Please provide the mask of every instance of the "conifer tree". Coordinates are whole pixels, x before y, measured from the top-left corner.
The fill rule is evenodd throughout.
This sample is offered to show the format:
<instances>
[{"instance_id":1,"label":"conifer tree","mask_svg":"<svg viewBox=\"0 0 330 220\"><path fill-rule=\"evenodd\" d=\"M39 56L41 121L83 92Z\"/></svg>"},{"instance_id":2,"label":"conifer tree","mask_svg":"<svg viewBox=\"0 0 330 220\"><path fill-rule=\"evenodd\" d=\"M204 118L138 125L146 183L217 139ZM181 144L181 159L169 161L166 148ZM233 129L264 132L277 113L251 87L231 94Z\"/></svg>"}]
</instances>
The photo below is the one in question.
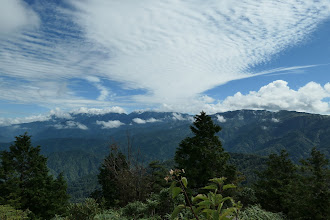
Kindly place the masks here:
<instances>
[{"instance_id":1,"label":"conifer tree","mask_svg":"<svg viewBox=\"0 0 330 220\"><path fill-rule=\"evenodd\" d=\"M193 188L198 188L206 185L211 178L225 176L230 183L236 179L236 168L226 163L230 157L227 152L224 152L221 142L216 134L221 130L220 126L213 123L212 118L202 111L200 114L194 117L195 120L193 124L190 128L194 136L192 137L188 137L182 140L175 154L175 161L177 165L177 168L185 170L185 175L189 181L189 185Z\"/></svg>"},{"instance_id":2,"label":"conifer tree","mask_svg":"<svg viewBox=\"0 0 330 220\"><path fill-rule=\"evenodd\" d=\"M47 158L41 155L40 154L40 146L34 147L31 144L31 137L26 134L17 137L13 145L10 146L9 151L4 151L0 153L1 166L0 167L0 205L10 205L14 208L24 210L28 209L32 212L31 217L36 218L49 219L57 214L62 214L68 204L69 197L66 192L67 186L61 174L56 180L49 174L49 170L47 167Z\"/></svg>"},{"instance_id":3,"label":"conifer tree","mask_svg":"<svg viewBox=\"0 0 330 220\"><path fill-rule=\"evenodd\" d=\"M129 202L140 201L145 200L150 190L150 185L147 170L143 164L138 160L138 155L133 156L131 149L127 151L130 152L127 157L119 150L117 144L110 145L110 153L104 160L100 168L100 172L98 176L98 180L102 188L101 190L93 193L93 197L99 199L103 197L105 200L105 204L107 207L118 206L126 206Z\"/></svg>"},{"instance_id":4,"label":"conifer tree","mask_svg":"<svg viewBox=\"0 0 330 220\"><path fill-rule=\"evenodd\" d=\"M287 214L289 210L288 203L291 194L289 187L292 183L298 179L296 166L288 157L288 153L283 149L279 155L275 154L270 154L267 163L267 168L263 171L258 173L259 180L255 184L256 195L263 208L269 211L276 212L283 212Z\"/></svg>"}]
</instances>

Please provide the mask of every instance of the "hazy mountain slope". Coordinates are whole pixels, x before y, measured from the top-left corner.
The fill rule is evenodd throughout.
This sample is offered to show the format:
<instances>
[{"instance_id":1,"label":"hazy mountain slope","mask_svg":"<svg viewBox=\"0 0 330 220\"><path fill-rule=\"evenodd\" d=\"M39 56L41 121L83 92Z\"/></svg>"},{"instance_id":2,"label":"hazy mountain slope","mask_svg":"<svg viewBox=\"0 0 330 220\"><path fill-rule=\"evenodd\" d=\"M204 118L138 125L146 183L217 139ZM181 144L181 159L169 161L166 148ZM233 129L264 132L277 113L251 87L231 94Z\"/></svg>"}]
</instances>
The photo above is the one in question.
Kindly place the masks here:
<instances>
[{"instance_id":1,"label":"hazy mountain slope","mask_svg":"<svg viewBox=\"0 0 330 220\"><path fill-rule=\"evenodd\" d=\"M84 166L90 166L78 161L97 158L97 164L108 152L108 146L112 143L116 143L125 148L128 134L134 149L139 149L147 161L155 159L164 160L172 158L180 141L191 134L189 127L192 122L192 116L186 114L151 112L134 112L130 114L122 114L112 113L101 115L73 114L69 117L61 118L54 116L48 121L28 123L4 127L0 127L0 143L0 149L4 149L9 146L8 142L13 141L15 136L27 132L32 135L33 145L40 145L43 153L49 156L49 167L57 172L68 170L67 178L71 180L93 172ZM275 112L263 111L241 110L212 115L214 122L220 124L222 130L219 134L226 151L265 155L274 152L278 152L283 149L287 149L291 157L296 161L308 155L311 148L315 146L328 156L330 147L330 116L284 111ZM118 120L123 124L118 127L106 128L98 122L112 122ZM67 168L80 166L84 167L80 173L76 175ZM80 168L71 168L77 170Z\"/></svg>"}]
</instances>

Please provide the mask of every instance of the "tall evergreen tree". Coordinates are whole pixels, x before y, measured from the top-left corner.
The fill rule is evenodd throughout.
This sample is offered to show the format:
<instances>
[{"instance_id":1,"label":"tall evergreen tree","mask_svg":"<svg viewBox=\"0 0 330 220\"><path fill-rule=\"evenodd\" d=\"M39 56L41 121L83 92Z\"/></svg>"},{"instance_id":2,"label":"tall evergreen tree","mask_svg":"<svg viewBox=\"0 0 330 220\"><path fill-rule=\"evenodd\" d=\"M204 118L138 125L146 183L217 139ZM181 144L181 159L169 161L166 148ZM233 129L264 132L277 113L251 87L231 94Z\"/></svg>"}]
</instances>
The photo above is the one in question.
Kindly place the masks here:
<instances>
[{"instance_id":1,"label":"tall evergreen tree","mask_svg":"<svg viewBox=\"0 0 330 220\"><path fill-rule=\"evenodd\" d=\"M98 198L103 197L106 203L105 205L109 207L118 205L123 206L127 205L129 202L140 201L145 200L150 190L150 184L147 172L147 170L141 162L139 162L138 158L134 156L130 153L127 157L121 152L118 149L117 145L113 144L115 145L111 145L110 153L104 160L100 168L100 172L98 176L98 180L103 190L96 192L94 192L92 196ZM129 149L128 152L131 152Z\"/></svg>"},{"instance_id":2,"label":"tall evergreen tree","mask_svg":"<svg viewBox=\"0 0 330 220\"><path fill-rule=\"evenodd\" d=\"M56 180L49 173L47 166L47 158L41 155L40 154L40 146L34 147L31 144L31 137L26 134L17 137L13 145L10 146L9 151L4 151L0 153L1 166L0 167L0 205L8 204L14 207L14 208L23 210L28 209L32 212L32 217L35 218L49 219L57 214L62 214L68 204L69 197L66 192L67 186L61 174Z\"/></svg>"},{"instance_id":3,"label":"tall evergreen tree","mask_svg":"<svg viewBox=\"0 0 330 220\"><path fill-rule=\"evenodd\" d=\"M279 155L275 154L270 154L267 163L267 168L263 171L258 173L259 180L255 184L256 195L263 208L269 211L276 212L283 212L287 214L290 208L287 205L291 193L289 189L290 184L297 180L297 167L293 163L288 157L288 153L284 150Z\"/></svg>"},{"instance_id":4,"label":"tall evergreen tree","mask_svg":"<svg viewBox=\"0 0 330 220\"><path fill-rule=\"evenodd\" d=\"M182 140L175 154L175 161L179 169L184 169L186 177L188 178L190 187L194 188L198 188L206 185L211 178L224 176L228 178L229 181L234 181L236 177L236 168L228 164L227 162L230 157L228 153L224 152L221 142L216 134L221 130L221 127L213 123L212 119L204 111L194 117L195 120L193 124L190 128L194 135L193 137L188 137Z\"/></svg>"}]
</instances>

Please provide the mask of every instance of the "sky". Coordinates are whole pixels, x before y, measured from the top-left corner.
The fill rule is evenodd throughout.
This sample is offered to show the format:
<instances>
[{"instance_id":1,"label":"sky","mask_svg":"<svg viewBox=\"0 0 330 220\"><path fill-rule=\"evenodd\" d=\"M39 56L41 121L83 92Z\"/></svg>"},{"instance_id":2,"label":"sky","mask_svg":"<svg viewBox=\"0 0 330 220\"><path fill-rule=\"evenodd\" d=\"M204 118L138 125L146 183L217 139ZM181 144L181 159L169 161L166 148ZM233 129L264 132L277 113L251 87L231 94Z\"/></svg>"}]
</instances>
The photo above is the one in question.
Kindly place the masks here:
<instances>
[{"instance_id":1,"label":"sky","mask_svg":"<svg viewBox=\"0 0 330 220\"><path fill-rule=\"evenodd\" d=\"M211 114L242 109L288 110L330 115L330 0L243 0L239 1L225 0L120 0L56 0L52 1L34 0L0 0L0 121L33 121L53 113L80 112L89 113L124 112L128 113L137 110L169 111L194 114L203 110Z\"/></svg>"}]
</instances>

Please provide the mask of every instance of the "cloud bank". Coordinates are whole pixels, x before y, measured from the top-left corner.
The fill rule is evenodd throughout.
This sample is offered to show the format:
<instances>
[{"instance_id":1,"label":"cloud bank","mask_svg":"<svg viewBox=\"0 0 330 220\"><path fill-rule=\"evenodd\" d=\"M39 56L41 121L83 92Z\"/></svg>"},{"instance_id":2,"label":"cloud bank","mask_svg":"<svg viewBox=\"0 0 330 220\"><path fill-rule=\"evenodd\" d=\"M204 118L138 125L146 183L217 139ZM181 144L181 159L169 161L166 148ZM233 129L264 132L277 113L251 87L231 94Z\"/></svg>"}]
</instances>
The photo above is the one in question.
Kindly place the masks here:
<instances>
[{"instance_id":1,"label":"cloud bank","mask_svg":"<svg viewBox=\"0 0 330 220\"><path fill-rule=\"evenodd\" d=\"M287 82L282 80L278 80L260 88L259 91L252 91L248 94L244 95L239 92L234 95L235 96L228 97L222 102L217 105L216 106L225 111L239 109L266 109L275 111L280 110L287 110L307 112L316 113L330 113L330 108L329 101L325 101L323 100L330 97L330 83L328 83L323 86L314 82L311 82L302 87L297 90L290 89Z\"/></svg>"},{"instance_id":2,"label":"cloud bank","mask_svg":"<svg viewBox=\"0 0 330 220\"><path fill-rule=\"evenodd\" d=\"M280 80L276 80L262 87L257 91L251 91L247 94L243 94L239 92L232 96L229 96L225 99L214 104L208 104L203 102L197 101L194 102L189 105L180 105L180 111L183 112L190 110L197 112L203 110L210 114L229 111L245 109L266 110L275 111L282 110L297 111L324 114L330 114L330 83L328 83L323 86L314 82L310 82L296 90L290 88L287 81ZM161 107L165 111L171 111L172 107L173 106L168 105ZM173 107L174 109L178 107Z\"/></svg>"},{"instance_id":3,"label":"cloud bank","mask_svg":"<svg viewBox=\"0 0 330 220\"><path fill-rule=\"evenodd\" d=\"M19 118L0 118L0 126L6 126L18 124L34 122L41 121L46 121L51 120L54 116L58 118L67 119L72 120L70 119L74 119L74 115L77 114L101 115L102 115L110 113L125 113L124 109L120 107L116 106L114 106L114 107L101 109L95 108L88 108L82 107L78 109L73 110L69 112L64 111L59 108L52 109L49 113L41 115L43 114ZM61 125L60 125L56 128L65 128ZM68 125L67 126L71 127L74 125L72 124Z\"/></svg>"},{"instance_id":4,"label":"cloud bank","mask_svg":"<svg viewBox=\"0 0 330 220\"><path fill-rule=\"evenodd\" d=\"M124 109L120 107L116 106L112 107L108 108L110 107L99 109L101 108L90 108L82 107L78 109L70 111L72 112L70 113L77 114L84 114L101 115L111 113L120 113L118 114L126 113Z\"/></svg>"}]
</instances>

